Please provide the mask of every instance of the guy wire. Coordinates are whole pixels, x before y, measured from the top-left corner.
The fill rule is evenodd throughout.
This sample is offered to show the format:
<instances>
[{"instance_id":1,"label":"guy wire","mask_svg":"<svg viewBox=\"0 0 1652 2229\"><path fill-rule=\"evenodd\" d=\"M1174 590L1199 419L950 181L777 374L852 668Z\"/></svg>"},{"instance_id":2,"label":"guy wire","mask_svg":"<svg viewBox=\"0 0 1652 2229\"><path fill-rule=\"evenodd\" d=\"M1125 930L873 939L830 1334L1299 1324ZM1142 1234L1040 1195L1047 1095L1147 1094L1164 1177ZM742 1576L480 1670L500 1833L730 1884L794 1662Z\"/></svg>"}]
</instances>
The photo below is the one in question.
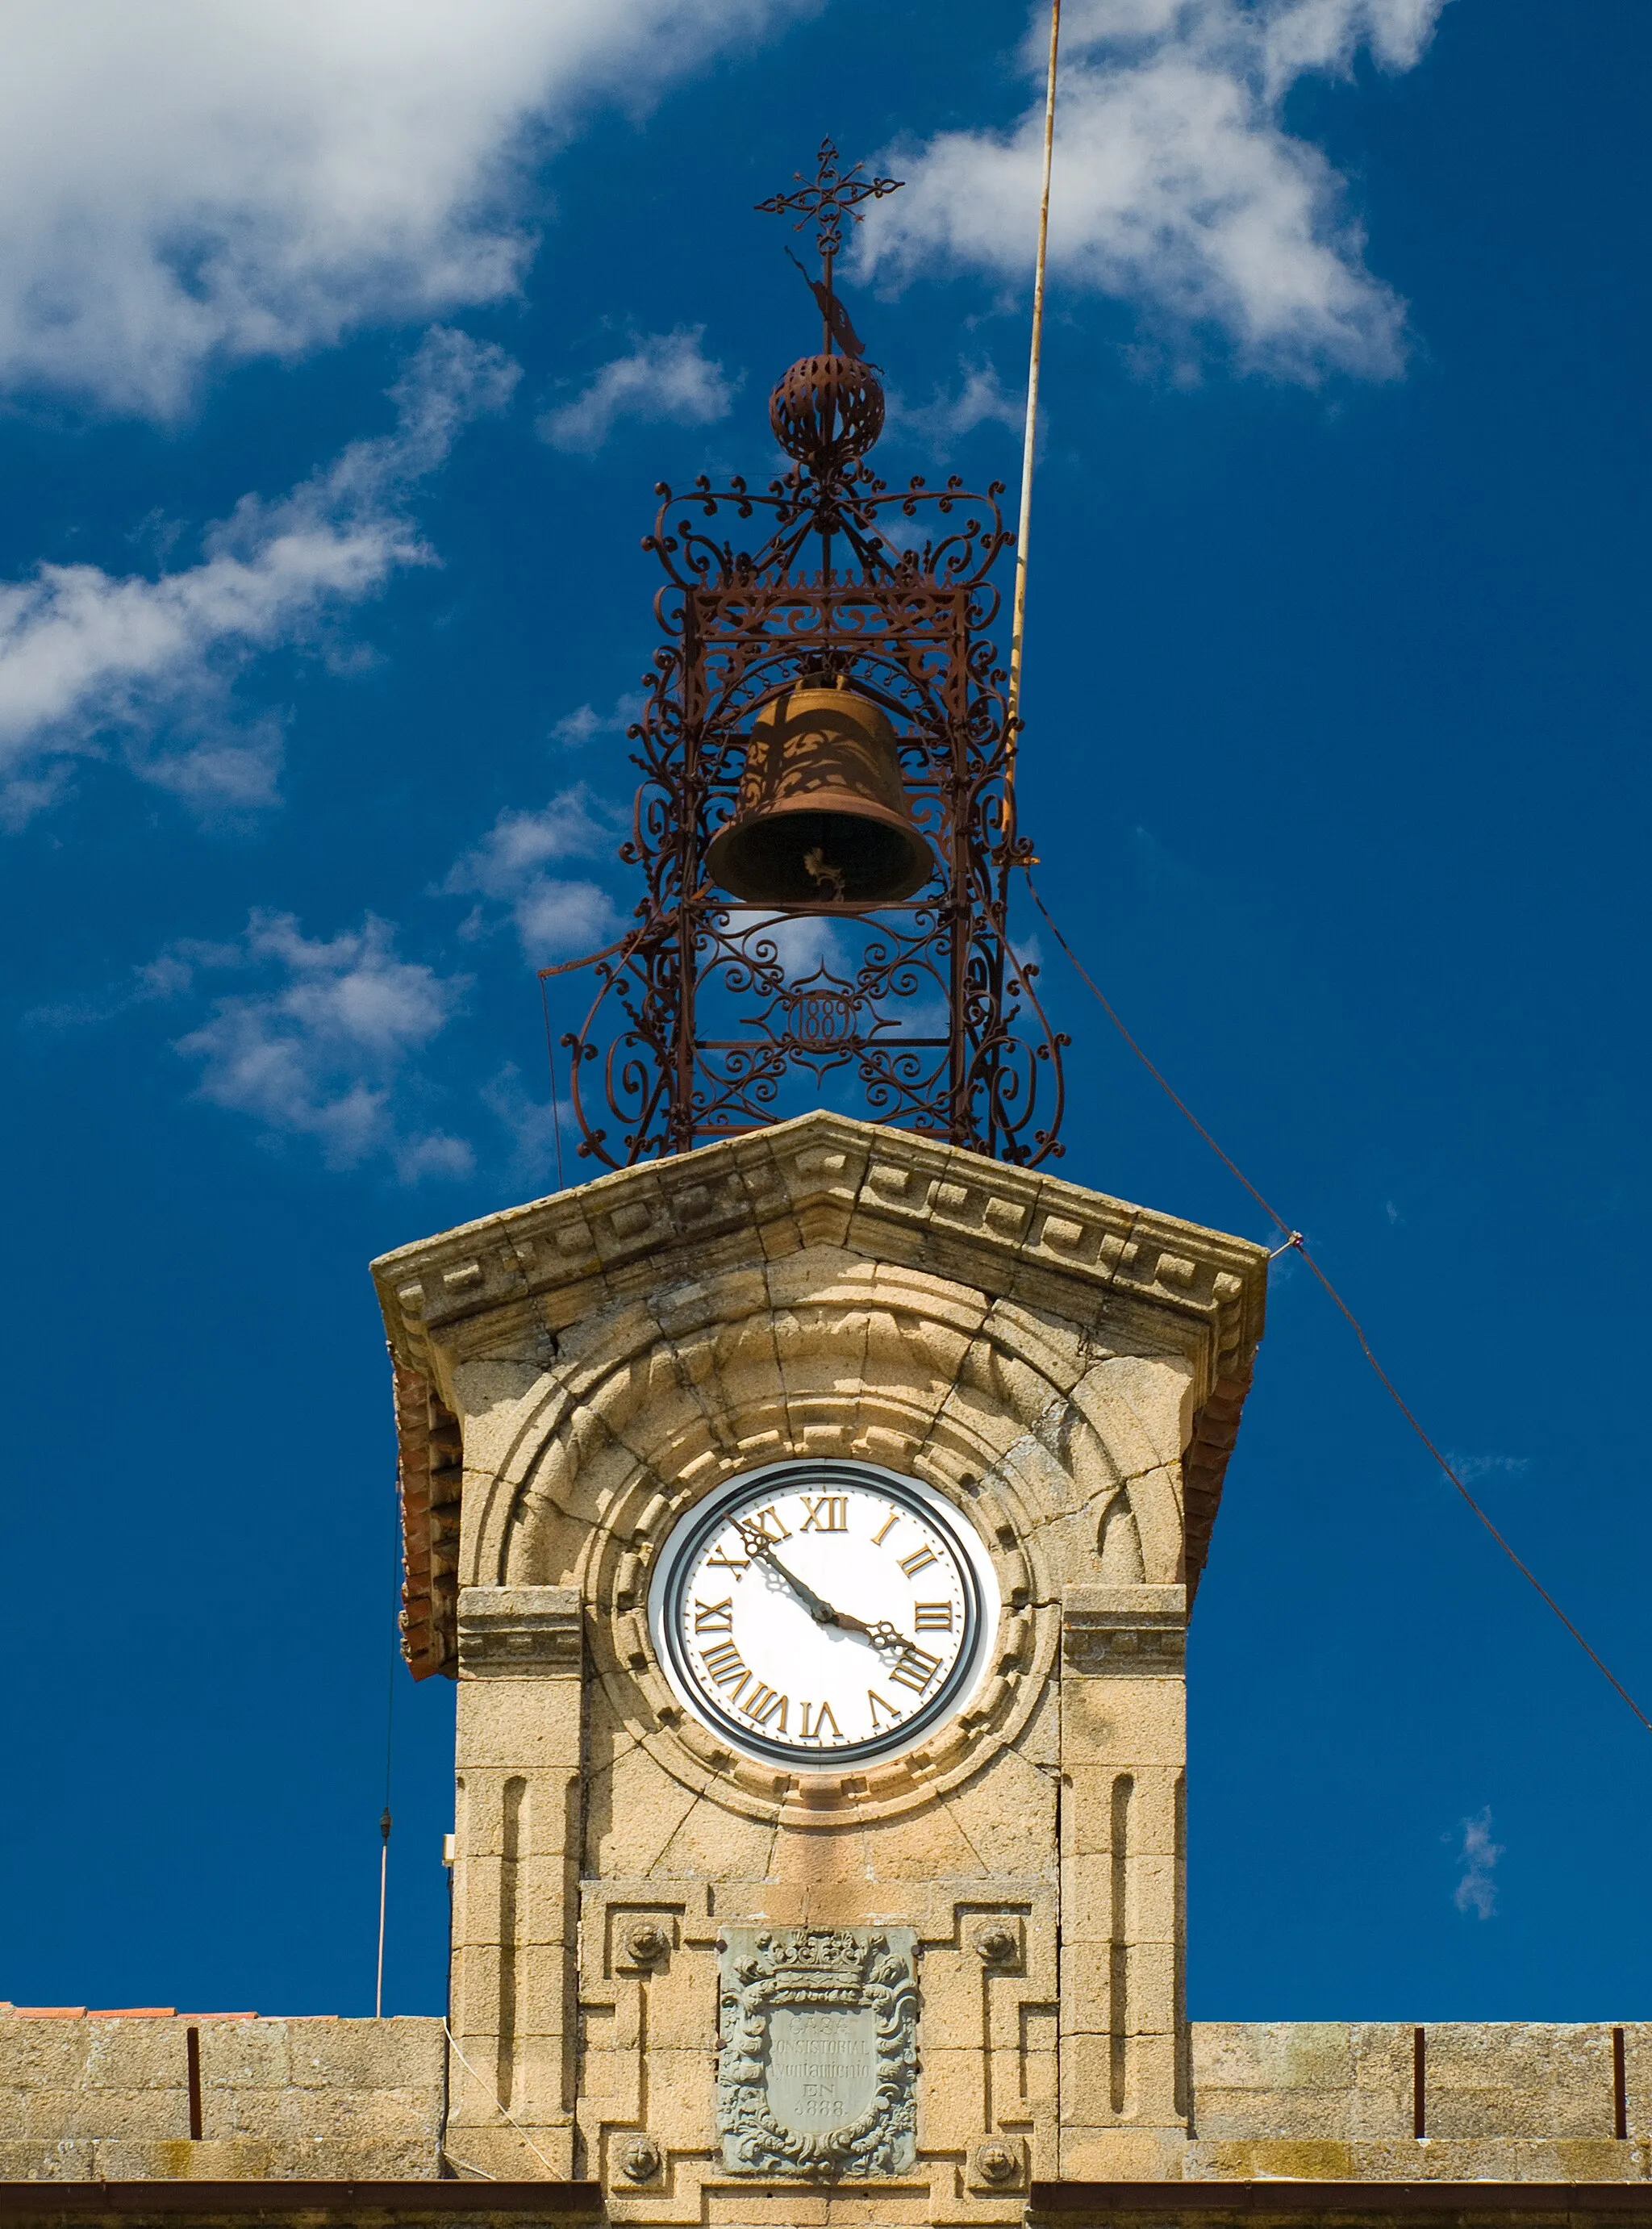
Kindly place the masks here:
<instances>
[{"instance_id":1,"label":"guy wire","mask_svg":"<svg viewBox=\"0 0 1652 2229\"><path fill-rule=\"evenodd\" d=\"M565 1188L553 1042L546 985L548 970L540 970L538 975L546 1040L558 1192Z\"/></svg>"},{"instance_id":2,"label":"guy wire","mask_svg":"<svg viewBox=\"0 0 1652 2229\"><path fill-rule=\"evenodd\" d=\"M393 1623L386 1711L384 1802L380 1821L381 1847L375 2019L382 2019L383 1976L386 1924L389 1843L391 1829L390 1800L392 1779L394 1707L399 1653L399 1623ZM401 1500L399 1478L394 1503L395 1513L392 1563L392 1601L399 1604L401 1567Z\"/></svg>"},{"instance_id":3,"label":"guy wire","mask_svg":"<svg viewBox=\"0 0 1652 2229\"><path fill-rule=\"evenodd\" d=\"M1301 1231L1289 1224L1201 1123L1139 1044L1072 949L1038 893L1029 868L1023 867L1031 896L1061 949L1133 1053L1171 1102L1283 1235L1285 1243L1276 1252L1297 1251L1353 1331L1367 1363L1390 1398L1425 1449L1487 1532L1648 1731L1652 1733L1652 1721L1475 1499L1457 1471L1427 1432L1378 1360L1360 1322L1308 1249Z\"/></svg>"},{"instance_id":4,"label":"guy wire","mask_svg":"<svg viewBox=\"0 0 1652 2229\"><path fill-rule=\"evenodd\" d=\"M1005 789L1006 807L1012 804L1017 751L1031 517L1051 175L1061 0L1051 0L1040 206L1032 307L1029 371L1017 546L1005 739Z\"/></svg>"}]
</instances>

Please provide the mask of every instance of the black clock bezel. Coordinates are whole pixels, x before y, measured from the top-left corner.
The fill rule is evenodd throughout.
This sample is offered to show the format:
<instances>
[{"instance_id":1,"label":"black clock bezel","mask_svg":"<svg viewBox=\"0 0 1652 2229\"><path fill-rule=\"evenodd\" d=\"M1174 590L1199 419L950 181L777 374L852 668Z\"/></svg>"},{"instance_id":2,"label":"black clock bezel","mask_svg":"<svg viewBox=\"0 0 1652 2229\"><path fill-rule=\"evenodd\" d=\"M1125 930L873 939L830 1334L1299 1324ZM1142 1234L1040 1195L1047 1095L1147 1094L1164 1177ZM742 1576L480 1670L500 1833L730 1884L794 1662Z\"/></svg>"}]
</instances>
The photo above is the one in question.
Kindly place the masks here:
<instances>
[{"instance_id":1,"label":"black clock bezel","mask_svg":"<svg viewBox=\"0 0 1652 2229\"><path fill-rule=\"evenodd\" d=\"M681 1519L663 1545L650 1591L649 1620L656 1649L665 1661L680 1699L742 1756L804 1770L813 1757L823 1773L845 1770L912 1749L942 1720L954 1714L979 1681L988 1640L987 1608L976 1557L991 1564L984 1540L973 1554L964 1531L967 1520L928 1483L857 1459L793 1457L766 1465L729 1481ZM678 1572L692 1564L711 1535L726 1525L729 1509L761 1493L840 1486L846 1482L905 1504L942 1536L961 1575L967 1639L943 1681L911 1716L877 1738L818 1750L774 1740L749 1727L706 1696L692 1673L675 1596Z\"/></svg>"}]
</instances>

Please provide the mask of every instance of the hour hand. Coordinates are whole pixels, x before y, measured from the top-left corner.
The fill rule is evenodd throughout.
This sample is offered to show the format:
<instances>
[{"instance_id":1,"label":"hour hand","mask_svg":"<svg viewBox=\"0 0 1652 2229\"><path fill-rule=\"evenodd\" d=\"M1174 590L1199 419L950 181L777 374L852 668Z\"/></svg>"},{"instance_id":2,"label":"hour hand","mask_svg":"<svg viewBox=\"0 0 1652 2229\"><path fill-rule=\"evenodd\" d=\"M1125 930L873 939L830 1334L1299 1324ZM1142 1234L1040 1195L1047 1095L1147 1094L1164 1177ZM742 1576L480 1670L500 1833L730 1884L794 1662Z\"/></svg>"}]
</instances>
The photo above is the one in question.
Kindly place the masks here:
<instances>
[{"instance_id":1,"label":"hour hand","mask_svg":"<svg viewBox=\"0 0 1652 2229\"><path fill-rule=\"evenodd\" d=\"M908 1644L905 1637L887 1620L880 1620L870 1624L849 1613L839 1610L834 1613L835 1621L840 1627L867 1637L877 1646L906 1648Z\"/></svg>"}]
</instances>

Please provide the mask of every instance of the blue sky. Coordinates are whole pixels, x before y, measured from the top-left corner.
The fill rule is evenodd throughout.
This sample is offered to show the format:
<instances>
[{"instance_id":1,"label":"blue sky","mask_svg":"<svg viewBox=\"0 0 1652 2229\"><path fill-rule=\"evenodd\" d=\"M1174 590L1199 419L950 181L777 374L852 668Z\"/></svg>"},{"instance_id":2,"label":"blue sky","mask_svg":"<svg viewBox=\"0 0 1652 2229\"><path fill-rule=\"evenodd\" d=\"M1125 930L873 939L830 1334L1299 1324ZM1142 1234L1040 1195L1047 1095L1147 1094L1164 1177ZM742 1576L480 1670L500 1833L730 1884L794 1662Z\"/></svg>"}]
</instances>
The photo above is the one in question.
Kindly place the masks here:
<instances>
[{"instance_id":1,"label":"blue sky","mask_svg":"<svg viewBox=\"0 0 1652 2229\"><path fill-rule=\"evenodd\" d=\"M370 1256L553 1185L535 963L594 942L632 901L608 832L629 789L620 729L651 646L652 482L770 466L765 394L814 330L779 225L750 211L830 134L911 182L878 211L845 286L894 397L883 465L1016 479L1038 74L1013 10L980 0L480 0L220 9L203 0L39 10L10 0L0 170L0 738L13 1415L0 1995L27 2003L370 2010L391 1609L393 1445ZM1311 1241L1427 1425L1633 1691L1652 1693L1644 1604L1645 980L1648 14L1636 0L1070 0L1020 781L1046 898L1091 968L1205 1121ZM1633 2018L1652 1997L1644 1908L1652 1744L1482 1533L1391 1410L1306 1272L1285 1261L1190 1652L1194 2017ZM1257 1238L1264 1224L1045 949L1051 1005L1075 1037L1066 1175ZM441 2008L452 1689L397 1683L388 2008Z\"/></svg>"}]
</instances>

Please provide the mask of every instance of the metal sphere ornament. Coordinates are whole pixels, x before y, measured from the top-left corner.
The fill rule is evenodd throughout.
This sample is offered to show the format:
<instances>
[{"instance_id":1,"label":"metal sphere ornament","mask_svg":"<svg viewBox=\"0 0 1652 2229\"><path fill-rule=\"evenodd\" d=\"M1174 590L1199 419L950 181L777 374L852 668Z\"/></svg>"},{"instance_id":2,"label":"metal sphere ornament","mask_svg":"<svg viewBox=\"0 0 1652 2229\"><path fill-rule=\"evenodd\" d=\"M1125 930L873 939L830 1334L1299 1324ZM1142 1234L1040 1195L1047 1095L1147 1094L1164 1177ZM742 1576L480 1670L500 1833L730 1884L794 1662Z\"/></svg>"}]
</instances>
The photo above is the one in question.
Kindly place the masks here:
<instances>
[{"instance_id":1,"label":"metal sphere ornament","mask_svg":"<svg viewBox=\"0 0 1652 2229\"><path fill-rule=\"evenodd\" d=\"M787 369L770 397L770 422L776 439L784 451L819 472L843 467L865 454L878 439L884 423L884 395L873 367L858 358L837 354L822 354L801 359Z\"/></svg>"}]
</instances>

